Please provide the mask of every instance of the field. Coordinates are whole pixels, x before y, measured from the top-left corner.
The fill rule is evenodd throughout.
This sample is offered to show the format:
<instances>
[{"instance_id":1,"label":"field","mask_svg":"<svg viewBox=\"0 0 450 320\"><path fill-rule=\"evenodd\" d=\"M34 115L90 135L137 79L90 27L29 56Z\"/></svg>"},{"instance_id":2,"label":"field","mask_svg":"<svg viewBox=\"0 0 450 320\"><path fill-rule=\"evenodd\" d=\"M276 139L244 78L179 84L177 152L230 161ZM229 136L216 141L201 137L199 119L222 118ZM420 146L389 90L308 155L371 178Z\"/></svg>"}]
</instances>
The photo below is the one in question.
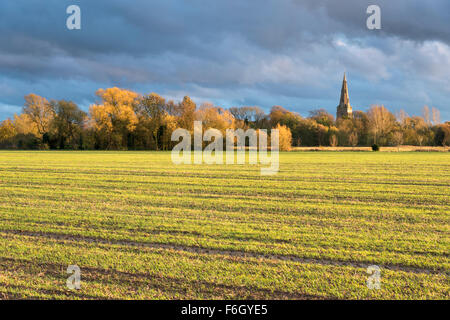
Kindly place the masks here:
<instances>
[{"instance_id":1,"label":"field","mask_svg":"<svg viewBox=\"0 0 450 320\"><path fill-rule=\"evenodd\" d=\"M0 298L89 299L239 299L243 298L282 299L449 299L450 197L450 154L415 152L389 153L355 152L302 152L280 153L280 173L273 176L260 176L259 166L217 165L172 165L169 152L40 152L0 151ZM72 291L66 287L67 267L74 264L81 268L81 289ZM366 284L369 264L381 267L380 290L369 289Z\"/></svg>"},{"instance_id":2,"label":"field","mask_svg":"<svg viewBox=\"0 0 450 320\"><path fill-rule=\"evenodd\" d=\"M450 152L450 147L446 146L437 147L435 146L414 146L402 145L400 146L390 146L386 147L384 146L380 147L380 152L439 152ZM319 147L293 147L293 151L372 151L372 147L336 147L323 146Z\"/></svg>"}]
</instances>

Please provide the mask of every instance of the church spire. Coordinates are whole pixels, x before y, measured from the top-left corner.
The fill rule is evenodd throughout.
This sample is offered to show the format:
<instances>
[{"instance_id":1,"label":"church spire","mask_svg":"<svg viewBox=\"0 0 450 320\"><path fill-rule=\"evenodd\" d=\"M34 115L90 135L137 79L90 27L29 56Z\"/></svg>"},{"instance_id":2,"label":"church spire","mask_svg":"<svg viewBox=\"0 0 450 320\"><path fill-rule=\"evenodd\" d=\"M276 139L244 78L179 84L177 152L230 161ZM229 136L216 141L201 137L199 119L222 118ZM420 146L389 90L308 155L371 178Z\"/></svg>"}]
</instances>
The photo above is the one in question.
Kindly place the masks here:
<instances>
[{"instance_id":1,"label":"church spire","mask_svg":"<svg viewBox=\"0 0 450 320\"><path fill-rule=\"evenodd\" d=\"M351 118L352 116L352 107L350 106L348 88L346 76L345 72L344 75L341 92L340 102L338 107L337 108L337 112L336 117L337 119L345 117Z\"/></svg>"},{"instance_id":2,"label":"church spire","mask_svg":"<svg viewBox=\"0 0 450 320\"><path fill-rule=\"evenodd\" d=\"M349 104L348 86L347 85L346 75L344 72L344 75L341 92L340 104Z\"/></svg>"}]
</instances>

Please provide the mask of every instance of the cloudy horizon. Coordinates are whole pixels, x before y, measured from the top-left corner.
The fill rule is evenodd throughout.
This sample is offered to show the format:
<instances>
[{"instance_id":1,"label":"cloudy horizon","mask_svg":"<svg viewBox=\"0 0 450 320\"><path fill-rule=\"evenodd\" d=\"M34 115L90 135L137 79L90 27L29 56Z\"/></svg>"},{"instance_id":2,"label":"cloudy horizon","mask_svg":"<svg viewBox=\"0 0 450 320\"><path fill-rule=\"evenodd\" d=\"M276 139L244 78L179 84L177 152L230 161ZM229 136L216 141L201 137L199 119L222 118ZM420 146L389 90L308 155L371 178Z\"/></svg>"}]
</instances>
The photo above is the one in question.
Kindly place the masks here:
<instances>
[{"instance_id":1,"label":"cloudy horizon","mask_svg":"<svg viewBox=\"0 0 450 320\"><path fill-rule=\"evenodd\" d=\"M305 116L313 109L323 108L334 115L338 106L343 74L347 73L351 105L354 110L367 110L372 104L383 104L393 112L403 109L410 115L420 115L424 105L440 109L442 121L450 121L450 4L449 0L418 1L414 0L378 1L354 0L343 1L317 0L287 0L251 1L193 0L188 3L175 0L135 1L131 4L118 0L100 1L74 0L18 0L0 3L0 121L21 111L26 94L33 93L52 99L72 100L85 110L97 100L95 93L97 89L115 86L131 89L143 94L154 92L178 102L187 94L198 104L208 101L225 108L247 105L257 105L268 111L274 105L279 105ZM378 4L382 11L382 30L368 30L366 26L366 8L371 4ZM69 31L66 27L66 8L73 4L80 6L82 14L82 29Z\"/></svg>"}]
</instances>

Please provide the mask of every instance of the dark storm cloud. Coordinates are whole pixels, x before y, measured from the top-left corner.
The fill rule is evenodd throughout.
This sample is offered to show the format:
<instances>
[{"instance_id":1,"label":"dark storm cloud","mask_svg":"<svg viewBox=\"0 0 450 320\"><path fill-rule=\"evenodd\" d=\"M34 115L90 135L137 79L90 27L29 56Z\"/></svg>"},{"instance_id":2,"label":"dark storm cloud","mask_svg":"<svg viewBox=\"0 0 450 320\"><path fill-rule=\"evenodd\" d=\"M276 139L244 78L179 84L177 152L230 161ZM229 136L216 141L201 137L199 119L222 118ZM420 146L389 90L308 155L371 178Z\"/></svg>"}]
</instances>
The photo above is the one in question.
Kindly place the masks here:
<instances>
[{"instance_id":1,"label":"dark storm cloud","mask_svg":"<svg viewBox=\"0 0 450 320\"><path fill-rule=\"evenodd\" d=\"M178 99L187 93L199 101L210 100L228 107L235 104L257 104L267 108L275 104L281 104L305 114L310 108L325 107L334 113L343 71L349 72L351 96L354 106L364 109L374 102L384 103L393 109L402 107L416 113L425 104L436 105L448 119L450 55L450 2L446 0L423 1L403 0L392 1L272 0L265 1L207 0L122 1L54 0L1 1L0 9L0 119L11 115L23 102L23 95L32 91L50 98L71 99L86 107L95 99L94 93L97 88L118 85L143 92L156 91L168 97ZM382 31L369 31L366 27L366 9L369 4L379 4L382 10ZM72 4L80 5L82 12L82 30L69 31L65 28L66 8Z\"/></svg>"},{"instance_id":2,"label":"dark storm cloud","mask_svg":"<svg viewBox=\"0 0 450 320\"><path fill-rule=\"evenodd\" d=\"M450 44L450 30L449 26L450 16L450 2L446 0L416 1L414 0L348 0L344 1L324 0L294 0L299 4L305 4L310 8L325 10L328 18L341 24L344 29L340 30L353 35L364 35L368 30L365 28L366 16L360 14L365 11L369 5L377 5L382 9L383 23L383 27L380 33L384 35L396 36L402 38L416 41L437 40ZM327 28L327 32L333 32L333 29Z\"/></svg>"}]
</instances>

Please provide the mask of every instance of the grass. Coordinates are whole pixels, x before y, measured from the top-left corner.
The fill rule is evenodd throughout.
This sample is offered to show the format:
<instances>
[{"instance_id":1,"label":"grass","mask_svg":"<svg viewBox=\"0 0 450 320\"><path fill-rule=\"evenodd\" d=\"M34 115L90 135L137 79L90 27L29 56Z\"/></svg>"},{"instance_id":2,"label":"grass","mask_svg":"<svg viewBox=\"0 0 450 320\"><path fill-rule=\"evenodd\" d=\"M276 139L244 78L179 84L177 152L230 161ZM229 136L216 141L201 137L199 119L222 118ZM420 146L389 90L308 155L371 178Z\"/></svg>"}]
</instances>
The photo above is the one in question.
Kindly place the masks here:
<instances>
[{"instance_id":1,"label":"grass","mask_svg":"<svg viewBox=\"0 0 450 320\"><path fill-rule=\"evenodd\" d=\"M46 152L0 151L0 298L56 299L253 299L449 299L449 272L450 154L413 152L391 153L318 152L280 153L280 173L273 176L261 176L258 166L222 165L172 165L169 152ZM66 287L66 269L71 263L81 267L81 290L71 291ZM378 265L381 269L381 290L369 290L366 285L368 265Z\"/></svg>"},{"instance_id":2,"label":"grass","mask_svg":"<svg viewBox=\"0 0 450 320\"><path fill-rule=\"evenodd\" d=\"M450 147L446 146L417 146L401 145L399 146L387 146L389 147L384 146L380 147L380 152L441 152L450 152ZM293 147L292 151L367 151L372 152L372 147L337 147L321 146L319 147Z\"/></svg>"}]
</instances>

